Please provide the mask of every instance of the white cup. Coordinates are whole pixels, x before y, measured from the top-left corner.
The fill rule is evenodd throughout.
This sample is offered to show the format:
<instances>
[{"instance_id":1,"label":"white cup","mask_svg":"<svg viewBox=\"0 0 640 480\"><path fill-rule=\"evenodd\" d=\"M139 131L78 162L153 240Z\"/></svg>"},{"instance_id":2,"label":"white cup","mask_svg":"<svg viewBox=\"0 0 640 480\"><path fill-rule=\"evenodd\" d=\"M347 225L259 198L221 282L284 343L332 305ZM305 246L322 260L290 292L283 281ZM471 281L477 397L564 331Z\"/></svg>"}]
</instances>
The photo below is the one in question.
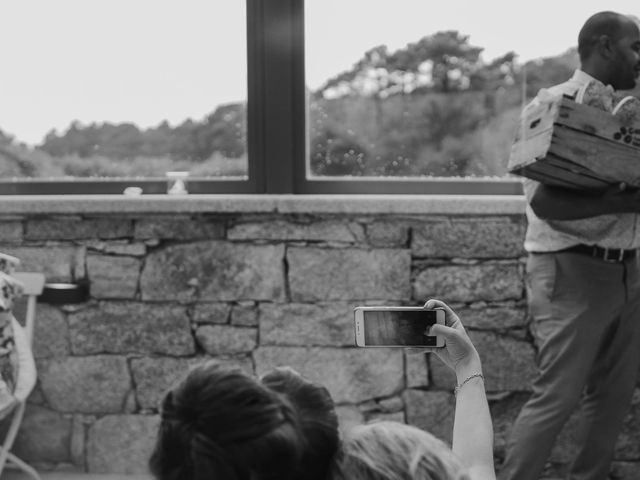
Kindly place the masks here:
<instances>
[{"instance_id":1,"label":"white cup","mask_svg":"<svg viewBox=\"0 0 640 480\"><path fill-rule=\"evenodd\" d=\"M166 171L167 183L167 194L173 195L177 195L188 194L187 183L187 179L189 175L189 171Z\"/></svg>"}]
</instances>

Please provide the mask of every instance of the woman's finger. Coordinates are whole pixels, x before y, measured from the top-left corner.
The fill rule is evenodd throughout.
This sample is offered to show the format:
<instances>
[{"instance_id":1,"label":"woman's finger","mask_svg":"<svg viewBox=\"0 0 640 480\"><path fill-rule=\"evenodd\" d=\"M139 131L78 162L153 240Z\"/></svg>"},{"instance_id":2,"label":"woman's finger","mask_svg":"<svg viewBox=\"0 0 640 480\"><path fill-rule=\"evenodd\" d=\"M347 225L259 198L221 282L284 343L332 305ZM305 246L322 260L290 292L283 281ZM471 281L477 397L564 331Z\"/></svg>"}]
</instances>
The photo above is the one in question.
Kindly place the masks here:
<instances>
[{"instance_id":1,"label":"woman's finger","mask_svg":"<svg viewBox=\"0 0 640 480\"><path fill-rule=\"evenodd\" d=\"M458 330L450 326L443 325L439 324L435 324L430 326L428 335L433 336L441 336L446 339L451 338L457 338L459 334Z\"/></svg>"},{"instance_id":2,"label":"woman's finger","mask_svg":"<svg viewBox=\"0 0 640 480\"><path fill-rule=\"evenodd\" d=\"M445 325L452 326L459 322L459 319L457 315L445 302L439 300L433 299L429 299L425 304L423 308L431 310L436 309L441 309L445 311Z\"/></svg>"},{"instance_id":3,"label":"woman's finger","mask_svg":"<svg viewBox=\"0 0 640 480\"><path fill-rule=\"evenodd\" d=\"M429 309L442 308L448 313L454 314L453 313L453 312L449 306L444 302L440 300L436 299L430 299L425 303L424 307L425 309Z\"/></svg>"},{"instance_id":4,"label":"woman's finger","mask_svg":"<svg viewBox=\"0 0 640 480\"><path fill-rule=\"evenodd\" d=\"M438 347L411 347L405 349L406 353L410 355L435 353L440 350L442 350L442 348Z\"/></svg>"},{"instance_id":5,"label":"woman's finger","mask_svg":"<svg viewBox=\"0 0 640 480\"><path fill-rule=\"evenodd\" d=\"M405 350L407 354L412 355L427 353L431 353L432 349L429 347L409 347L405 349Z\"/></svg>"}]
</instances>

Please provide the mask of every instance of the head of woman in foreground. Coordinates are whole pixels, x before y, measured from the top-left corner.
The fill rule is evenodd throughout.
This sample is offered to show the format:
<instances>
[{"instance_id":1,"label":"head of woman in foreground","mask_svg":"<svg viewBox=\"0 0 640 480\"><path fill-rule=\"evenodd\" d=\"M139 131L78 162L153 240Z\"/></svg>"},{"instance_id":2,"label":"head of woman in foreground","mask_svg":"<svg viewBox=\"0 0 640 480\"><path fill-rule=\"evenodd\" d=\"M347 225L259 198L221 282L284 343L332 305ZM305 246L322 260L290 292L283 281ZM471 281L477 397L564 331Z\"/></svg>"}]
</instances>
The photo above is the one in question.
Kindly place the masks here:
<instances>
[{"instance_id":1,"label":"head of woman in foreground","mask_svg":"<svg viewBox=\"0 0 640 480\"><path fill-rule=\"evenodd\" d=\"M157 441L149 463L152 474L159 480L272 480L325 479L338 443L337 420L330 395L325 388L310 382L291 369L276 369L259 380L235 368L224 367L215 363L207 363L194 368L173 388L166 394L161 406L161 421Z\"/></svg>"},{"instance_id":2,"label":"head of woman in foreground","mask_svg":"<svg viewBox=\"0 0 640 480\"><path fill-rule=\"evenodd\" d=\"M462 464L446 444L429 433L418 428L397 422L384 421L370 424L356 426L345 435L340 451L337 455L332 474L333 480L463 480L468 478L463 469Z\"/></svg>"}]
</instances>

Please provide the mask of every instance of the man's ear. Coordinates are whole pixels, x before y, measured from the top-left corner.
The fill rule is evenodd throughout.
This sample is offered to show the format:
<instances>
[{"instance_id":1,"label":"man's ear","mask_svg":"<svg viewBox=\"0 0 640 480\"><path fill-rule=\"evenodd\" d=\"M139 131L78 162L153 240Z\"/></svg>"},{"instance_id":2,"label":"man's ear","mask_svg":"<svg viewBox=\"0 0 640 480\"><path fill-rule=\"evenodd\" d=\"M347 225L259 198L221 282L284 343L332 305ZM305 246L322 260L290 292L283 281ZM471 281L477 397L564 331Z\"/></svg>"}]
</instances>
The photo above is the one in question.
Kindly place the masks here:
<instances>
[{"instance_id":1,"label":"man's ear","mask_svg":"<svg viewBox=\"0 0 640 480\"><path fill-rule=\"evenodd\" d=\"M609 59L614 55L612 42L611 38L607 35L601 35L597 41L597 50L602 58Z\"/></svg>"}]
</instances>

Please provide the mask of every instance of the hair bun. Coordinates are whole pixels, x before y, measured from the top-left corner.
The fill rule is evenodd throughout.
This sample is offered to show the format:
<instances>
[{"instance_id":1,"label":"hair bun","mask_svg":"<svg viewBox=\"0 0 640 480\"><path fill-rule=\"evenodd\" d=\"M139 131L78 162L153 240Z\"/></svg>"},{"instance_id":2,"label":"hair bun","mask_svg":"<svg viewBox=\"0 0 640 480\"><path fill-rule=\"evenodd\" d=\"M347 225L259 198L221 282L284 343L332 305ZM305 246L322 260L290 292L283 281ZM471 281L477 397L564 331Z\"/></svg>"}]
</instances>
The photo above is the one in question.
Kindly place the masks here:
<instances>
[{"instance_id":1,"label":"hair bun","mask_svg":"<svg viewBox=\"0 0 640 480\"><path fill-rule=\"evenodd\" d=\"M197 414L191 405L185 405L175 402L173 392L169 391L163 399L160 411L161 420L165 421L182 422L180 423L191 425L195 423L197 419Z\"/></svg>"},{"instance_id":2,"label":"hair bun","mask_svg":"<svg viewBox=\"0 0 640 480\"><path fill-rule=\"evenodd\" d=\"M298 424L298 416L296 410L287 399L270 389L239 369L231 368L212 362L196 366L164 397L161 407L161 425L159 438L150 462L151 470L159 480L179 478L162 474L169 470L193 473L189 478L236 480L250 480L257 473L262 479L267 472L280 480L285 480L291 477L292 470L298 468L304 443Z\"/></svg>"}]
</instances>

